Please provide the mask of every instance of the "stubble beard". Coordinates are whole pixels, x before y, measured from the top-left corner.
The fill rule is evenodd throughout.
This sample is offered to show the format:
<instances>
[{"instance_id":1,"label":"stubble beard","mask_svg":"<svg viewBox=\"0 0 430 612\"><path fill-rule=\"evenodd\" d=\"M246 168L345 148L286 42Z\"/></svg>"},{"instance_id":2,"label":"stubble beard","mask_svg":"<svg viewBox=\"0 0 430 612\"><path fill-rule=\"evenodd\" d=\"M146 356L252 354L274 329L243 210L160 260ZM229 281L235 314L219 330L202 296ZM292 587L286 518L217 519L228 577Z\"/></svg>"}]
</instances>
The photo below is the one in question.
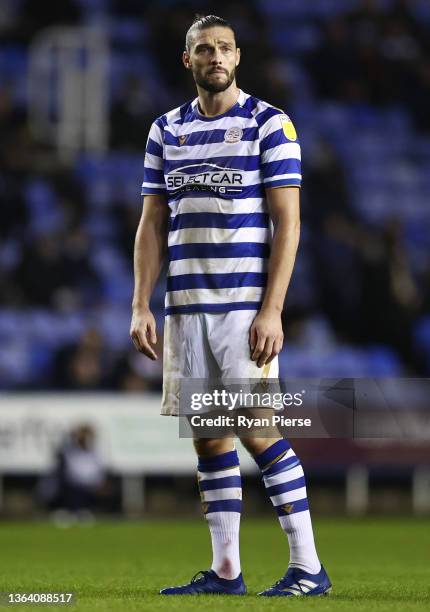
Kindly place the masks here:
<instances>
[{"instance_id":1,"label":"stubble beard","mask_svg":"<svg viewBox=\"0 0 430 612\"><path fill-rule=\"evenodd\" d=\"M194 78L197 85L208 92L213 93L219 93L224 91L230 87L235 78L236 74L236 69L234 68L228 75L227 81L223 82L217 82L211 81L206 77L200 74L194 74Z\"/></svg>"}]
</instances>

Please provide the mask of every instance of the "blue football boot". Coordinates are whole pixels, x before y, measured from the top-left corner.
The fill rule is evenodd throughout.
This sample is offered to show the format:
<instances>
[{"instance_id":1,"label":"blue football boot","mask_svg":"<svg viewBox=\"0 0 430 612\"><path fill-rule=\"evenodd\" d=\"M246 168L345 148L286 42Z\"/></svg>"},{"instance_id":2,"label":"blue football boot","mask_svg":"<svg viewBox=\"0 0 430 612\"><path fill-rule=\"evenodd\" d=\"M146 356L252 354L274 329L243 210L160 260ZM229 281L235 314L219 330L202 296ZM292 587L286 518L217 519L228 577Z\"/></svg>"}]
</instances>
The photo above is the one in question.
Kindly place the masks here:
<instances>
[{"instance_id":1,"label":"blue football boot","mask_svg":"<svg viewBox=\"0 0 430 612\"><path fill-rule=\"evenodd\" d=\"M190 595L211 594L234 595L242 595L246 594L246 587L241 573L236 579L230 580L221 578L212 570L207 571L201 571L196 574L189 583L181 586L174 587L170 587L160 590L160 594L167 595Z\"/></svg>"},{"instance_id":2,"label":"blue football boot","mask_svg":"<svg viewBox=\"0 0 430 612\"><path fill-rule=\"evenodd\" d=\"M315 574L308 573L301 569L294 567L290 567L284 576L270 588L259 593L260 596L270 597L277 596L284 596L288 597L297 596L309 596L328 595L332 589L332 584L323 566L322 565L319 573Z\"/></svg>"},{"instance_id":3,"label":"blue football boot","mask_svg":"<svg viewBox=\"0 0 430 612\"><path fill-rule=\"evenodd\" d=\"M246 594L246 587L241 573L236 579L230 580L221 578L212 570L207 571L200 571L193 577L189 583L181 586L170 587L160 590L160 594L165 595L192 595L209 594L232 595L242 595Z\"/></svg>"}]
</instances>

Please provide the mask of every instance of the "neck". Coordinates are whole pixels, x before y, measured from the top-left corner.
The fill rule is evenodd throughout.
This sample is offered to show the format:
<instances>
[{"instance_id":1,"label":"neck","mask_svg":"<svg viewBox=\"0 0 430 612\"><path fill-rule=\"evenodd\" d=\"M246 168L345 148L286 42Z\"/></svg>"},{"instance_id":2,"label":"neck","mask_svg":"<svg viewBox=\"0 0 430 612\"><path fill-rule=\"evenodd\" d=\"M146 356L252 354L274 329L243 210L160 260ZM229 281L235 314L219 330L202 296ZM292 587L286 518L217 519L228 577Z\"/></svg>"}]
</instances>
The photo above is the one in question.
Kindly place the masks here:
<instances>
[{"instance_id":1,"label":"neck","mask_svg":"<svg viewBox=\"0 0 430 612\"><path fill-rule=\"evenodd\" d=\"M208 92L197 85L200 112L205 116L212 117L225 113L236 104L239 94L239 89L234 81L225 91L217 93Z\"/></svg>"}]
</instances>

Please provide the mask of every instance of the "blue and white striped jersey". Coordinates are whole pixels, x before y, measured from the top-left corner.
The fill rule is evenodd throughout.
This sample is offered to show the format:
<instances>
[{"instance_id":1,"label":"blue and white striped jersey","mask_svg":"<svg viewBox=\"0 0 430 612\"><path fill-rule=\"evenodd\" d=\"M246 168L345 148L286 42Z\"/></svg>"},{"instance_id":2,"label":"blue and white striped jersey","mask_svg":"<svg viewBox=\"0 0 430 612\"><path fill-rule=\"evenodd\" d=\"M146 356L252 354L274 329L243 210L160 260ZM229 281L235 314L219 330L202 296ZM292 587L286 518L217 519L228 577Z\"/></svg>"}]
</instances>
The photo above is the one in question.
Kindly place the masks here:
<instances>
[{"instance_id":1,"label":"blue and white striped jersey","mask_svg":"<svg viewBox=\"0 0 430 612\"><path fill-rule=\"evenodd\" d=\"M285 186L301 186L300 147L292 121L280 110L240 90L237 103L224 114L213 117L202 116L198 109L198 98L159 117L151 126L146 149L142 195L165 194L170 208L170 223L168 239L169 263L166 298L166 314L205 312L226 312L232 310L258 310L261 305L267 278L267 267L272 233L265 195L265 188Z\"/></svg>"}]
</instances>

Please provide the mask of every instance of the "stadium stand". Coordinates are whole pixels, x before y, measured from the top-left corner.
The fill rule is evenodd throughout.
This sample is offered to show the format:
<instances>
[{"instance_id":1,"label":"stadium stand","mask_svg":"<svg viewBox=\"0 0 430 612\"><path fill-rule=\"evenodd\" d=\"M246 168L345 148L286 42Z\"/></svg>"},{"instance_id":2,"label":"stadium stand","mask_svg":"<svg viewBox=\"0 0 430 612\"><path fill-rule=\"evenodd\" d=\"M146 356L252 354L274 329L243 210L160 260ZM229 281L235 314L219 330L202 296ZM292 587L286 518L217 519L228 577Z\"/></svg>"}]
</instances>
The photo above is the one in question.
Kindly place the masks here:
<instances>
[{"instance_id":1,"label":"stadium stand","mask_svg":"<svg viewBox=\"0 0 430 612\"><path fill-rule=\"evenodd\" d=\"M157 3L157 11L136 0L68 0L59 4L45 0L36 4L25 0L5 0L0 10L0 239L0 389L136 390L161 388L161 361L153 364L135 353L128 336L132 282L132 247L141 208L140 188L147 131L153 118L195 95L180 63L184 32L194 13L175 0ZM292 116L302 142L304 163L303 232L298 261L284 314L286 345L281 361L282 372L291 376L353 376L428 375L430 368L430 209L428 202L430 183L430 10L427 1L373 2L319 0L314 2L262 0L257 2L218 2L218 12L235 24L244 55L237 80L242 88L285 109ZM28 88L35 40L43 40L48 28L99 28L107 41L108 140L104 150L94 151L82 147L66 157L31 129L32 98ZM164 287L160 281L152 302L161 337ZM84 367L88 362L96 364L90 373Z\"/></svg>"}]
</instances>

